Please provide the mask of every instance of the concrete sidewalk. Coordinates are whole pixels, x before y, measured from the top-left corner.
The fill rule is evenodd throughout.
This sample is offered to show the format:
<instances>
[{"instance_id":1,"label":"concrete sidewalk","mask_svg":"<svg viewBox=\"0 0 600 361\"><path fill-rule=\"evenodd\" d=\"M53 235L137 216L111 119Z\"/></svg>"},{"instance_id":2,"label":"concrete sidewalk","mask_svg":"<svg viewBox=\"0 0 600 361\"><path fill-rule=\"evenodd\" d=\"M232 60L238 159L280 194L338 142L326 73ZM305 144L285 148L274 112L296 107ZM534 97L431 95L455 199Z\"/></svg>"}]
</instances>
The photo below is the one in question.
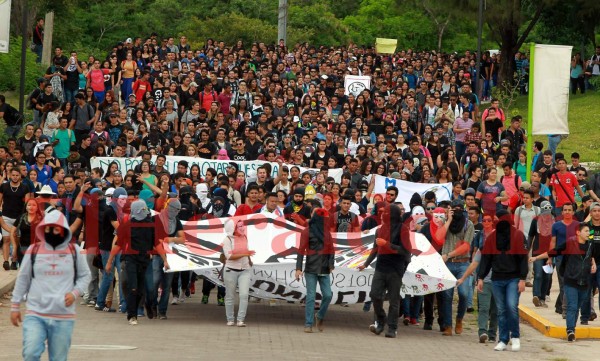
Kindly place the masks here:
<instances>
[{"instance_id":1,"label":"concrete sidewalk","mask_svg":"<svg viewBox=\"0 0 600 361\"><path fill-rule=\"evenodd\" d=\"M553 276L551 293L550 297L551 301L547 302L548 308L535 307L533 303L533 296L532 292L533 288L527 287L526 290L520 297L519 313L521 318L544 335L548 337L566 339L566 320L563 319L561 314L555 313L555 303L559 293L558 280L555 272ZM580 325L580 315L576 325L576 335L577 339L600 339L600 318L593 321L589 321L589 325ZM600 312L598 308L598 295L596 295L593 308L596 312Z\"/></svg>"},{"instance_id":2,"label":"concrete sidewalk","mask_svg":"<svg viewBox=\"0 0 600 361\"><path fill-rule=\"evenodd\" d=\"M0 269L0 297L9 292L13 289L18 271L16 270L5 271L4 269Z\"/></svg>"}]
</instances>

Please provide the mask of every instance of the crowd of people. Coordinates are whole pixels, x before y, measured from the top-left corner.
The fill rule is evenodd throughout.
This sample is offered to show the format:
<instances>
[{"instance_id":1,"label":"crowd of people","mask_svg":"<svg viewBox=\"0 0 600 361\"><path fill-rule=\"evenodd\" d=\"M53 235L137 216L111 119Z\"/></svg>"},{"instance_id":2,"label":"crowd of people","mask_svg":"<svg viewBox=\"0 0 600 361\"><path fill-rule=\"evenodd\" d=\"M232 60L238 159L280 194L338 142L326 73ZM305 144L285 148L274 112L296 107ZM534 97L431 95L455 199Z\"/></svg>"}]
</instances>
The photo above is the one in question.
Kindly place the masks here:
<instances>
[{"instance_id":1,"label":"crowd of people","mask_svg":"<svg viewBox=\"0 0 600 361\"><path fill-rule=\"evenodd\" d=\"M52 63L27 101L34 118L10 132L8 142L0 147L0 169L4 270L22 268L18 279L30 277L32 272L24 272L36 243L56 238L45 224L52 221L63 245L65 238L84 245L89 273L89 287L72 294L100 312L123 312L132 326L142 317L166 319L168 306L182 303L196 292L196 276L190 272L169 273L163 243L185 243L182 221L239 216L265 211L303 226L296 277L305 277L307 286L305 332L322 331L330 297L329 276L333 269L330 232L360 232L378 227L376 245L362 270L377 258L371 296L375 319L371 332L396 337L398 321L432 330L436 305L442 335L462 334L465 315L474 311L473 292L477 286L479 342L497 342L495 350L520 349L517 303L525 286L532 287L534 307L548 307L550 287L561 289L554 308L566 318L569 341L573 341L579 309L583 325L597 318L592 304L600 279L594 269L600 258L600 175L590 176L575 152L568 158L556 150L562 136L548 136L547 151L541 142L526 150L527 135L520 116L510 118L492 94L499 54L484 54L478 66L475 53L449 54L404 49L390 56L376 54L373 48L353 46L321 47L307 45L226 44L208 39L202 49L192 49L185 38L151 36L124 40L104 54L81 59L75 50L66 54L57 46ZM244 222L225 222L223 286L217 289L217 302L226 309L227 325L245 327L253 253L249 250L233 251L246 236ZM402 276L411 259L410 231L425 234L458 281L458 305L453 304L454 289L419 297L399 297ZM409 205L397 202L399 189L389 186L384 194L374 193L375 175L416 183L453 184L450 200L437 200L433 192L414 196ZM171 173L166 165L168 155L229 162L225 171L200 168L195 162L179 161ZM91 166L93 157L138 157L142 160L130 169L122 169L116 160L105 169ZM370 75L372 87L355 94L345 93L345 75ZM41 318L55 314L28 296L28 306ZM265 161L251 178L239 165L254 160ZM546 264L557 266L559 285L543 270ZM207 304L213 283L203 280L202 303ZM530 182L526 180L528 151L534 152ZM316 318L314 312L317 283L323 295ZM15 316L25 288L13 295ZM68 227L55 220L45 221L60 210ZM237 318L233 306L236 287L240 298ZM331 177L329 171L343 168L340 180ZM387 316L382 306L386 296L391 307ZM486 83L478 96L473 90Z\"/></svg>"}]
</instances>

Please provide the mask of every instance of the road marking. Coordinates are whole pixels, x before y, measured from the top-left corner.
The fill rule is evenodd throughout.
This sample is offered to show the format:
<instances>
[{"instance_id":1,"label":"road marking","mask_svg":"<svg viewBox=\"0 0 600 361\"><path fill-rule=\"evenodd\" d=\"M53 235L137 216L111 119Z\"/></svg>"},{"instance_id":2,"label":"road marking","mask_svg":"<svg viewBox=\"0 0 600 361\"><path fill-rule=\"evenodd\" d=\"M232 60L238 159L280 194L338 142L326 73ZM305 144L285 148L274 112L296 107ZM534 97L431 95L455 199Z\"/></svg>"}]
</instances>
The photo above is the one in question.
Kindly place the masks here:
<instances>
[{"instance_id":1,"label":"road marking","mask_svg":"<svg viewBox=\"0 0 600 361\"><path fill-rule=\"evenodd\" d=\"M73 345L72 344L71 349L88 350L109 350L107 351L116 350L134 350L138 348L134 346L120 345Z\"/></svg>"}]
</instances>

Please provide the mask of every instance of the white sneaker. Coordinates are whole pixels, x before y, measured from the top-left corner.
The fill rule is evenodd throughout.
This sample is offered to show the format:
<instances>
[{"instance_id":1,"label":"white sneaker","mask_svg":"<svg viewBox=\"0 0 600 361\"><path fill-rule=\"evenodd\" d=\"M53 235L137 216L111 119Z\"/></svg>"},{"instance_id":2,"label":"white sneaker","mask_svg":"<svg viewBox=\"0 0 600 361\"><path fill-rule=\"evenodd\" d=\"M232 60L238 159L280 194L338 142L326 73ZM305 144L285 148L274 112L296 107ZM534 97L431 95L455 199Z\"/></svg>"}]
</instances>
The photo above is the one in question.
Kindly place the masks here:
<instances>
[{"instance_id":1,"label":"white sneaker","mask_svg":"<svg viewBox=\"0 0 600 361\"><path fill-rule=\"evenodd\" d=\"M511 339L512 349L510 350L517 352L515 351L520 351L520 339L518 338L513 338Z\"/></svg>"},{"instance_id":2,"label":"white sneaker","mask_svg":"<svg viewBox=\"0 0 600 361\"><path fill-rule=\"evenodd\" d=\"M138 325L138 322L136 317L132 317L129 321L129 325Z\"/></svg>"},{"instance_id":3,"label":"white sneaker","mask_svg":"<svg viewBox=\"0 0 600 361\"><path fill-rule=\"evenodd\" d=\"M235 326L235 322L233 321L228 321L227 324L227 326Z\"/></svg>"},{"instance_id":4,"label":"white sneaker","mask_svg":"<svg viewBox=\"0 0 600 361\"><path fill-rule=\"evenodd\" d=\"M238 321L237 323L237 327L246 327L246 325L244 321Z\"/></svg>"},{"instance_id":5,"label":"white sneaker","mask_svg":"<svg viewBox=\"0 0 600 361\"><path fill-rule=\"evenodd\" d=\"M178 301L180 303L184 303L185 301L185 296L181 297L180 297Z\"/></svg>"},{"instance_id":6,"label":"white sneaker","mask_svg":"<svg viewBox=\"0 0 600 361\"><path fill-rule=\"evenodd\" d=\"M494 348L495 351L503 351L507 349L507 345L501 341L497 343L497 344Z\"/></svg>"},{"instance_id":7,"label":"white sneaker","mask_svg":"<svg viewBox=\"0 0 600 361\"><path fill-rule=\"evenodd\" d=\"M173 297L172 302L171 300L171 305L178 305L178 299L177 297Z\"/></svg>"}]
</instances>

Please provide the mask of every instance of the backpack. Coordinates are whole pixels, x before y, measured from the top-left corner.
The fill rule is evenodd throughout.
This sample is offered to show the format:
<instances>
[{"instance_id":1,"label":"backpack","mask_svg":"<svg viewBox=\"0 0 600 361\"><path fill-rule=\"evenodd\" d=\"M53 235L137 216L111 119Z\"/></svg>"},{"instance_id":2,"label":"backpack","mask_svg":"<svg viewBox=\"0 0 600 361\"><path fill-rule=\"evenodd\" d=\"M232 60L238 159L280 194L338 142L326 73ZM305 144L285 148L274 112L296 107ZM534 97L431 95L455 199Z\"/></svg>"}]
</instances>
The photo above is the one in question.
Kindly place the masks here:
<instances>
[{"instance_id":1,"label":"backpack","mask_svg":"<svg viewBox=\"0 0 600 361\"><path fill-rule=\"evenodd\" d=\"M518 191L519 190L518 179L520 178L516 173L514 179L515 187ZM503 184L503 182L504 176L501 176L500 181L501 184Z\"/></svg>"},{"instance_id":2,"label":"backpack","mask_svg":"<svg viewBox=\"0 0 600 361\"><path fill-rule=\"evenodd\" d=\"M69 139L71 138L72 134L72 130L68 128L66 128ZM53 138L57 136L56 135L58 131L58 129L55 129L53 133Z\"/></svg>"},{"instance_id":3,"label":"backpack","mask_svg":"<svg viewBox=\"0 0 600 361\"><path fill-rule=\"evenodd\" d=\"M203 90L200 94L200 99L199 97L201 107L202 107L204 95L205 92ZM217 102L217 95L215 91L213 90L209 93L213 96L215 102L216 100Z\"/></svg>"},{"instance_id":4,"label":"backpack","mask_svg":"<svg viewBox=\"0 0 600 361\"><path fill-rule=\"evenodd\" d=\"M73 282L76 283L77 277L77 254L76 249L74 244L70 242L68 245L70 251L73 258L74 274ZM31 264L32 278L35 278L35 271L34 267L38 251L41 246L41 242L37 242L33 247L31 255Z\"/></svg>"},{"instance_id":5,"label":"backpack","mask_svg":"<svg viewBox=\"0 0 600 361\"><path fill-rule=\"evenodd\" d=\"M94 115L93 107L88 103L86 103L86 109L90 120L93 119ZM78 105L74 107L74 118L76 121L77 117L78 111L80 108ZM91 108L91 112L90 110Z\"/></svg>"}]
</instances>

